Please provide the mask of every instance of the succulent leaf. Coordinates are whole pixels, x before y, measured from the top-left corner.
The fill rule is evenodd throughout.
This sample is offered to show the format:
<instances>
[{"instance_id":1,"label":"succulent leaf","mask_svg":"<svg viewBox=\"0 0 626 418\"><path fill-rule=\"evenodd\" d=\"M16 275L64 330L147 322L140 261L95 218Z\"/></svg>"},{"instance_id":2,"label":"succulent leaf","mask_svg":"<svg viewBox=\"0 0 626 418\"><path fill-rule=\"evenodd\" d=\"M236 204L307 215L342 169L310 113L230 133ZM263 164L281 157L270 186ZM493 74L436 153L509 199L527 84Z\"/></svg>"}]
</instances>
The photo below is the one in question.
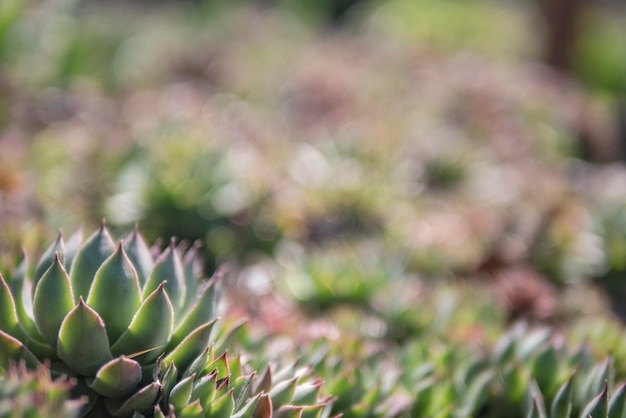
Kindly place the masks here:
<instances>
[{"instance_id":1,"label":"succulent leaf","mask_svg":"<svg viewBox=\"0 0 626 418\"><path fill-rule=\"evenodd\" d=\"M200 245L197 241L185 254L183 261L183 266L185 281L185 286L187 290L184 305L188 306L195 296L190 290L195 288L198 281L199 280L197 272L199 268L198 265L199 264L197 255L199 246Z\"/></svg>"},{"instance_id":2,"label":"succulent leaf","mask_svg":"<svg viewBox=\"0 0 626 418\"><path fill-rule=\"evenodd\" d=\"M109 398L105 401L106 407L110 414L114 416L123 418L128 417L132 417L134 412L138 412L144 414L151 410L158 401L158 398L161 392L161 384L154 382L144 387L125 401L121 401L117 399Z\"/></svg>"},{"instance_id":3,"label":"succulent leaf","mask_svg":"<svg viewBox=\"0 0 626 418\"><path fill-rule=\"evenodd\" d=\"M203 376L207 374L216 373L218 370L212 370L207 366L213 362L213 351L211 345L205 349L202 354L197 357L187 368L183 373L183 377L186 377L192 374L196 374L198 376Z\"/></svg>"},{"instance_id":4,"label":"succulent leaf","mask_svg":"<svg viewBox=\"0 0 626 418\"><path fill-rule=\"evenodd\" d=\"M321 384L320 380L315 382L308 382L297 386L295 392L291 401L292 404L297 405L311 405L316 403L319 393L322 382Z\"/></svg>"},{"instance_id":5,"label":"succulent leaf","mask_svg":"<svg viewBox=\"0 0 626 418\"><path fill-rule=\"evenodd\" d=\"M571 409L572 388L573 374L561 387L558 391L552 403L550 411L550 418L569 418Z\"/></svg>"},{"instance_id":6,"label":"succulent leaf","mask_svg":"<svg viewBox=\"0 0 626 418\"><path fill-rule=\"evenodd\" d=\"M189 309L185 317L180 321L171 338L170 347L175 347L188 335L195 329L205 323L207 319L214 317L215 311L216 300L215 281L209 281L200 290L195 300Z\"/></svg>"},{"instance_id":7,"label":"succulent leaf","mask_svg":"<svg viewBox=\"0 0 626 418\"><path fill-rule=\"evenodd\" d=\"M285 405L276 411L273 417L276 418L302 418L302 413L303 407L290 405Z\"/></svg>"},{"instance_id":8,"label":"succulent leaf","mask_svg":"<svg viewBox=\"0 0 626 418\"><path fill-rule=\"evenodd\" d=\"M208 416L223 417L229 417L233 414L235 402L234 403L233 393L232 389L218 398L211 404L210 415Z\"/></svg>"},{"instance_id":9,"label":"succulent leaf","mask_svg":"<svg viewBox=\"0 0 626 418\"><path fill-rule=\"evenodd\" d=\"M544 409L543 405L543 401L539 397L533 396L532 401L532 405L528 415L526 416L529 418L548 418Z\"/></svg>"},{"instance_id":10,"label":"succulent leaf","mask_svg":"<svg viewBox=\"0 0 626 418\"><path fill-rule=\"evenodd\" d=\"M62 264L58 256L56 256L52 265L42 276L35 290L33 301L33 313L36 325L42 336L54 347L56 347L60 328L63 321L67 315L74 307L73 297L69 277Z\"/></svg>"},{"instance_id":11,"label":"succulent leaf","mask_svg":"<svg viewBox=\"0 0 626 418\"><path fill-rule=\"evenodd\" d=\"M214 360L207 368L208 370L215 371L217 381L221 381L225 379L230 377L230 373L225 351L221 356Z\"/></svg>"},{"instance_id":12,"label":"succulent leaf","mask_svg":"<svg viewBox=\"0 0 626 418\"><path fill-rule=\"evenodd\" d=\"M179 370L185 370L201 352L206 348L213 326L217 320L217 318L210 322L199 327L190 334L173 350L165 357L164 361L167 363L174 362Z\"/></svg>"},{"instance_id":13,"label":"succulent leaf","mask_svg":"<svg viewBox=\"0 0 626 418\"><path fill-rule=\"evenodd\" d=\"M596 396L606 386L606 382L610 380L610 377L612 365L612 357L608 357L600 364L595 365L587 377L582 386L582 399L589 399Z\"/></svg>"},{"instance_id":14,"label":"succulent leaf","mask_svg":"<svg viewBox=\"0 0 626 418\"><path fill-rule=\"evenodd\" d=\"M39 332L34 321L26 310L25 301L28 301L29 306L33 304L31 300L32 294L30 286L30 281L25 277L28 269L28 256L24 253L21 261L9 284L15 305L19 324L24 332L30 339L35 340L39 343L45 343L45 341Z\"/></svg>"},{"instance_id":15,"label":"succulent leaf","mask_svg":"<svg viewBox=\"0 0 626 418\"><path fill-rule=\"evenodd\" d=\"M531 372L545 396L551 397L556 389L558 374L558 355L555 348L550 345L541 350L532 361Z\"/></svg>"},{"instance_id":16,"label":"succulent leaf","mask_svg":"<svg viewBox=\"0 0 626 418\"><path fill-rule=\"evenodd\" d=\"M261 375L261 377L257 379L257 382L253 391L255 395L262 392L269 392L272 387L272 376L271 369L268 365L264 371Z\"/></svg>"},{"instance_id":17,"label":"succulent leaf","mask_svg":"<svg viewBox=\"0 0 626 418\"><path fill-rule=\"evenodd\" d=\"M78 251L70 268L70 277L75 303L80 298L86 298L89 292L94 277L101 264L114 253L115 247L112 239L107 229L103 223L97 232L94 233L82 246Z\"/></svg>"},{"instance_id":18,"label":"succulent leaf","mask_svg":"<svg viewBox=\"0 0 626 418\"><path fill-rule=\"evenodd\" d=\"M294 395L297 381L297 377L279 383L271 389L269 393L272 400L272 403L277 409L284 405L289 404Z\"/></svg>"},{"instance_id":19,"label":"succulent leaf","mask_svg":"<svg viewBox=\"0 0 626 418\"><path fill-rule=\"evenodd\" d=\"M263 393L252 398L247 400L247 401L242 407L238 409L235 406L235 411L232 418L251 418L256 409L256 406L261 396L265 395Z\"/></svg>"},{"instance_id":20,"label":"succulent leaf","mask_svg":"<svg viewBox=\"0 0 626 418\"><path fill-rule=\"evenodd\" d=\"M135 389L142 379L142 371L139 363L131 359L121 356L110 361L101 367L98 371L93 381L89 382L89 387L102 396L114 398L126 396L130 394Z\"/></svg>"},{"instance_id":21,"label":"succulent leaf","mask_svg":"<svg viewBox=\"0 0 626 418\"><path fill-rule=\"evenodd\" d=\"M0 331L0 370L7 367L12 362L24 361L29 368L34 368L40 366L41 364L35 355L24 346L24 344L17 339L1 330Z\"/></svg>"},{"instance_id":22,"label":"succulent leaf","mask_svg":"<svg viewBox=\"0 0 626 418\"><path fill-rule=\"evenodd\" d=\"M154 260L148 246L136 227L124 242L124 248L129 258L135 266L139 281L142 288L146 282L154 266Z\"/></svg>"},{"instance_id":23,"label":"succulent leaf","mask_svg":"<svg viewBox=\"0 0 626 418\"><path fill-rule=\"evenodd\" d=\"M217 391L217 382L215 373L211 373L201 378L194 384L193 395L193 399L199 399L202 405L205 410L210 410L211 406L210 405L216 397Z\"/></svg>"},{"instance_id":24,"label":"succulent leaf","mask_svg":"<svg viewBox=\"0 0 626 418\"><path fill-rule=\"evenodd\" d=\"M252 414L252 418L271 418L273 410L272 402L268 394L261 394L258 399L258 401Z\"/></svg>"},{"instance_id":25,"label":"succulent leaf","mask_svg":"<svg viewBox=\"0 0 626 418\"><path fill-rule=\"evenodd\" d=\"M623 418L626 402L626 383L619 386L614 392L610 400L608 407L608 411L607 418Z\"/></svg>"},{"instance_id":26,"label":"succulent leaf","mask_svg":"<svg viewBox=\"0 0 626 418\"><path fill-rule=\"evenodd\" d=\"M12 335L18 334L18 319L15 302L10 289L8 285L0 273L0 330Z\"/></svg>"},{"instance_id":27,"label":"succulent leaf","mask_svg":"<svg viewBox=\"0 0 626 418\"><path fill-rule=\"evenodd\" d=\"M196 400L182 408L177 416L180 416L180 418L204 418L204 411L199 400Z\"/></svg>"},{"instance_id":28,"label":"succulent leaf","mask_svg":"<svg viewBox=\"0 0 626 418\"><path fill-rule=\"evenodd\" d=\"M544 401L543 397L537 384L534 380L531 380L528 387L526 404L529 412L528 417L548 418Z\"/></svg>"},{"instance_id":29,"label":"succulent leaf","mask_svg":"<svg viewBox=\"0 0 626 418\"><path fill-rule=\"evenodd\" d=\"M171 391L169 395L169 399L168 404L173 405L175 409L181 409L190 401L192 393L193 386L195 375L192 375L188 377L181 380Z\"/></svg>"},{"instance_id":30,"label":"succulent leaf","mask_svg":"<svg viewBox=\"0 0 626 418\"><path fill-rule=\"evenodd\" d=\"M241 408L249 397L251 393L252 386L252 382L256 376L254 372L246 376L241 376L235 379L232 375L230 378L235 381L233 394L235 401L235 409L237 410Z\"/></svg>"},{"instance_id":31,"label":"succulent leaf","mask_svg":"<svg viewBox=\"0 0 626 418\"><path fill-rule=\"evenodd\" d=\"M80 249L83 242L83 229L81 225L65 242L65 256L64 265L69 272L73 264L75 258L77 254Z\"/></svg>"},{"instance_id":32,"label":"succulent leaf","mask_svg":"<svg viewBox=\"0 0 626 418\"><path fill-rule=\"evenodd\" d=\"M57 240L49 247L46 250L41 257L37 265L33 274L32 284L34 292L38 283L48 269L57 261L54 261L58 258L62 264L65 263L65 245L61 233L59 233Z\"/></svg>"},{"instance_id":33,"label":"succulent leaf","mask_svg":"<svg viewBox=\"0 0 626 418\"><path fill-rule=\"evenodd\" d=\"M172 363L167 366L165 371L160 379L163 389L163 404L166 405L170 404L169 400L170 394L173 389L177 383L178 375L177 369L173 363Z\"/></svg>"},{"instance_id":34,"label":"succulent leaf","mask_svg":"<svg viewBox=\"0 0 626 418\"><path fill-rule=\"evenodd\" d=\"M109 348L109 342L103 322L99 315L80 298L78 305L68 314L61 324L57 346L58 356L79 375L94 376L102 365L114 358Z\"/></svg>"},{"instance_id":35,"label":"succulent leaf","mask_svg":"<svg viewBox=\"0 0 626 418\"><path fill-rule=\"evenodd\" d=\"M157 260L151 273L143 289L143 296L145 297L156 289L161 283L166 282L165 287L176 313L180 309L185 298L185 285L184 272L181 259L173 241L165 250Z\"/></svg>"},{"instance_id":36,"label":"succulent leaf","mask_svg":"<svg viewBox=\"0 0 626 418\"><path fill-rule=\"evenodd\" d=\"M96 273L87 300L87 304L96 310L104 321L107 333L111 341L116 341L124 333L141 303L141 292L137 274L130 260L125 253L121 243L116 252L103 263Z\"/></svg>"},{"instance_id":37,"label":"succulent leaf","mask_svg":"<svg viewBox=\"0 0 626 418\"><path fill-rule=\"evenodd\" d=\"M581 415L581 418L590 418L588 417L597 418L603 418L607 416L608 412L608 386L605 382L605 386L601 393L598 395L587 404Z\"/></svg>"},{"instance_id":38,"label":"succulent leaf","mask_svg":"<svg viewBox=\"0 0 626 418\"><path fill-rule=\"evenodd\" d=\"M145 352L142 356L144 361L152 360L159 356L163 351L171 334L173 319L173 309L163 283L157 289L152 292L141 304L127 329L120 337L111 348L114 355L132 355Z\"/></svg>"}]
</instances>

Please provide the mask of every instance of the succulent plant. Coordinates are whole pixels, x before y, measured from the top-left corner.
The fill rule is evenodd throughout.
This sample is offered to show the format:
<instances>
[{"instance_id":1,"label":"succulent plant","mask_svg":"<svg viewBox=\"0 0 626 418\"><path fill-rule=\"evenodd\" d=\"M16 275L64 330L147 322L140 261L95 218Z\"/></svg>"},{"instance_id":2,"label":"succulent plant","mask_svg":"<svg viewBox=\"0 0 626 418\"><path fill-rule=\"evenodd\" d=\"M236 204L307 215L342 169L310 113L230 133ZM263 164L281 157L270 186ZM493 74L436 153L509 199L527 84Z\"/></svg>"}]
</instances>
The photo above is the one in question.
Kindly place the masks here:
<instances>
[{"instance_id":1,"label":"succulent plant","mask_svg":"<svg viewBox=\"0 0 626 418\"><path fill-rule=\"evenodd\" d=\"M206 281L197 279L196 246L186 251L173 242L155 260L137 229L116 248L104 224L83 243L80 231L65 242L61 236L45 251L33 272L32 279L28 279L26 261L19 267L11 281L0 278L0 369L11 373L14 361L22 361L25 367L37 369L49 366L52 373L70 375L75 385L72 396L87 399L80 413L92 417L138 417L145 416L168 417L329 417L332 401L319 396L321 381L312 378L311 368L291 366L274 373L267 365L260 376L248 371L240 356L227 357L226 352L234 338L238 327L213 330L217 300L216 278Z\"/></svg>"},{"instance_id":2,"label":"succulent plant","mask_svg":"<svg viewBox=\"0 0 626 418\"><path fill-rule=\"evenodd\" d=\"M53 380L48 367L39 367L33 371L27 369L23 363L17 364L13 363L9 366L6 374L0 376L0 417L4 418L35 417L62 418L73 418L77 417L85 400L69 400L71 390L75 384L74 379L62 378Z\"/></svg>"},{"instance_id":3,"label":"succulent plant","mask_svg":"<svg viewBox=\"0 0 626 418\"><path fill-rule=\"evenodd\" d=\"M311 377L311 367L298 367L297 362L274 373L269 365L258 377L255 372L246 372L240 356L230 358L224 353L215 357L213 348L209 347L184 370L177 369L175 362L164 365L158 375L163 387L163 398L155 410L155 417L163 417L174 418L178 416L211 417L251 417L260 418L283 417L305 417L326 418L331 414L332 398L320 398L319 394L322 382Z\"/></svg>"},{"instance_id":4,"label":"succulent plant","mask_svg":"<svg viewBox=\"0 0 626 418\"><path fill-rule=\"evenodd\" d=\"M137 229L116 247L104 224L83 243L79 232L65 243L62 236L42 255L30 280L27 276L27 268L25 260L11 280L0 279L0 370L6 369L11 361L22 361L31 369L48 361L53 372L66 374L77 379L77 390L88 396L89 402L82 413L87 413L97 403L103 403L110 416L131 416L134 411L149 413L161 397L163 386L154 375L159 363L173 364L180 370L185 370L193 360L206 349L215 319L216 294L214 281L198 281L195 269L195 246L182 255L182 250L173 243L155 260Z\"/></svg>"}]
</instances>

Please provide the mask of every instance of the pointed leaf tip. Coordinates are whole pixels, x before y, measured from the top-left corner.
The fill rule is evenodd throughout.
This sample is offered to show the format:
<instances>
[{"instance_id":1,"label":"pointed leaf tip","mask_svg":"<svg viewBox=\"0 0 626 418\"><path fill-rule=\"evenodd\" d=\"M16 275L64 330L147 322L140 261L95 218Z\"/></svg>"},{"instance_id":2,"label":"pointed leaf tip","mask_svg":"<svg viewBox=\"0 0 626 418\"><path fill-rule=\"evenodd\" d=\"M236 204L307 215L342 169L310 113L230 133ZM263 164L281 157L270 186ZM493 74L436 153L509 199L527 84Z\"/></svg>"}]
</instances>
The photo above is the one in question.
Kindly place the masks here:
<instances>
[{"instance_id":1,"label":"pointed leaf tip","mask_svg":"<svg viewBox=\"0 0 626 418\"><path fill-rule=\"evenodd\" d=\"M100 367L107 362L113 359L109 346L109 342L103 321L95 310L91 309L80 296L78 305L70 311L61 324L57 345L57 350L60 358L78 374L86 376L94 376Z\"/></svg>"},{"instance_id":2,"label":"pointed leaf tip","mask_svg":"<svg viewBox=\"0 0 626 418\"><path fill-rule=\"evenodd\" d=\"M87 298L87 303L98 312L105 324L108 335L112 342L117 340L127 328L141 303L141 293L139 281L135 268L125 252L121 242L114 254L104 261L96 273Z\"/></svg>"},{"instance_id":3,"label":"pointed leaf tip","mask_svg":"<svg viewBox=\"0 0 626 418\"><path fill-rule=\"evenodd\" d=\"M37 328L41 334L52 347L56 347L57 343L59 330L63 321L67 315L74 307L73 297L70 280L68 275L57 255L53 264L43 275L36 287L33 298L33 315Z\"/></svg>"}]
</instances>

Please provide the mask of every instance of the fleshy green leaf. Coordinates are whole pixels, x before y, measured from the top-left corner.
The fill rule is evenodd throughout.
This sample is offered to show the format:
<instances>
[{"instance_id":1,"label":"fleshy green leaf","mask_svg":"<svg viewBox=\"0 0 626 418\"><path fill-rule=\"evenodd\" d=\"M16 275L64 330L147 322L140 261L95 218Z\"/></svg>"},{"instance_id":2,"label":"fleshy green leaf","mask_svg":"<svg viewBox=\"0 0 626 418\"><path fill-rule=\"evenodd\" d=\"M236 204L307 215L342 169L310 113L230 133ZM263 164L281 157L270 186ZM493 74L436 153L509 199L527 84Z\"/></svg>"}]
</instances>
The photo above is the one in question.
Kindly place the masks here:
<instances>
[{"instance_id":1,"label":"fleshy green leaf","mask_svg":"<svg viewBox=\"0 0 626 418\"><path fill-rule=\"evenodd\" d=\"M195 374L183 379L179 383L174 386L169 395L169 403L173 405L176 410L180 410L190 401L192 393L194 378L195 380Z\"/></svg>"},{"instance_id":2,"label":"fleshy green leaf","mask_svg":"<svg viewBox=\"0 0 626 418\"><path fill-rule=\"evenodd\" d=\"M548 418L544 402L543 397L536 382L532 379L529 384L527 399L530 404L528 417L544 418Z\"/></svg>"},{"instance_id":3,"label":"fleshy green leaf","mask_svg":"<svg viewBox=\"0 0 626 418\"><path fill-rule=\"evenodd\" d=\"M173 315L173 309L170 301L165 289L164 284L162 284L144 300L138 309L128 328L120 337L111 348L115 355L124 355L131 356L141 353L141 362L145 362L153 360L159 356L164 350L172 331Z\"/></svg>"},{"instance_id":4,"label":"fleshy green leaf","mask_svg":"<svg viewBox=\"0 0 626 418\"><path fill-rule=\"evenodd\" d=\"M271 367L267 366L264 371L261 375L259 379L257 379L258 383L256 383L253 393L256 395L262 392L269 392L272 387L272 376Z\"/></svg>"},{"instance_id":5,"label":"fleshy green leaf","mask_svg":"<svg viewBox=\"0 0 626 418\"><path fill-rule=\"evenodd\" d=\"M99 230L92 235L82 246L77 253L70 270L70 279L75 302L80 298L86 298L88 294L96 272L104 261L112 255L116 249L108 231L103 223Z\"/></svg>"},{"instance_id":6,"label":"fleshy green leaf","mask_svg":"<svg viewBox=\"0 0 626 418\"><path fill-rule=\"evenodd\" d=\"M623 416L626 403L626 383L619 386L614 392L610 400L608 408L608 414L607 418L622 418Z\"/></svg>"},{"instance_id":7,"label":"fleshy green leaf","mask_svg":"<svg viewBox=\"0 0 626 418\"><path fill-rule=\"evenodd\" d=\"M77 254L81 247L83 240L83 230L81 226L65 241L65 255L64 266L68 272L71 268L75 258Z\"/></svg>"},{"instance_id":8,"label":"fleshy green leaf","mask_svg":"<svg viewBox=\"0 0 626 418\"><path fill-rule=\"evenodd\" d=\"M110 361L113 357L109 348L109 342L103 322L99 315L80 298L78 304L66 317L61 324L57 346L58 355L67 365L80 375L89 376L94 376L102 365Z\"/></svg>"},{"instance_id":9,"label":"fleshy green leaf","mask_svg":"<svg viewBox=\"0 0 626 418\"><path fill-rule=\"evenodd\" d=\"M167 366L164 374L160 379L163 389L163 404L168 406L169 402L169 397L171 392L175 386L177 382L178 372L173 362Z\"/></svg>"},{"instance_id":10,"label":"fleshy green leaf","mask_svg":"<svg viewBox=\"0 0 626 418\"><path fill-rule=\"evenodd\" d=\"M57 345L59 330L63 321L67 315L74 307L73 297L70 282L68 275L60 261L59 257L55 257L54 263L43 275L40 280L35 291L33 301L33 313L36 325L42 336L53 346Z\"/></svg>"},{"instance_id":11,"label":"fleshy green leaf","mask_svg":"<svg viewBox=\"0 0 626 418\"><path fill-rule=\"evenodd\" d=\"M206 323L215 317L216 295L215 282L211 281L206 283L200 291L186 315L179 323L173 334L169 349L174 347L180 343L182 339L199 326Z\"/></svg>"},{"instance_id":12,"label":"fleshy green leaf","mask_svg":"<svg viewBox=\"0 0 626 418\"><path fill-rule=\"evenodd\" d=\"M104 321L107 333L111 341L116 341L126 330L141 303L141 292L137 274L130 260L125 253L121 243L116 252L103 263L96 273L87 300L88 305L95 309Z\"/></svg>"},{"instance_id":13,"label":"fleshy green leaf","mask_svg":"<svg viewBox=\"0 0 626 418\"><path fill-rule=\"evenodd\" d=\"M47 270L54 264L57 257L63 265L65 259L65 245L61 233L59 233L57 240L49 247L46 250L41 257L35 269L32 280L33 288L33 292L34 292L39 281Z\"/></svg>"},{"instance_id":14,"label":"fleshy green leaf","mask_svg":"<svg viewBox=\"0 0 626 418\"><path fill-rule=\"evenodd\" d=\"M106 399L106 409L113 415L119 417L131 417L135 411L144 414L151 410L158 400L161 389L160 383L154 382L143 388L125 401L121 401L117 399L110 398Z\"/></svg>"},{"instance_id":15,"label":"fleshy green leaf","mask_svg":"<svg viewBox=\"0 0 626 418\"><path fill-rule=\"evenodd\" d=\"M275 408L279 408L290 403L295 393L296 385L298 379L296 377L292 378L292 379L278 383L271 389L270 394L272 401L272 403Z\"/></svg>"},{"instance_id":16,"label":"fleshy green leaf","mask_svg":"<svg viewBox=\"0 0 626 418\"><path fill-rule=\"evenodd\" d=\"M191 290L196 288L199 279L197 273L200 269L197 255L200 244L196 241L186 253L183 259L183 267L185 280L186 294L183 306L188 306L195 296L194 292Z\"/></svg>"},{"instance_id":17,"label":"fleshy green leaf","mask_svg":"<svg viewBox=\"0 0 626 418\"><path fill-rule=\"evenodd\" d=\"M202 376L210 373L212 369L209 369L208 365L213 362L213 355L212 346L208 346L203 352L202 354L195 358L188 368L184 371L183 376L186 377L192 374L196 374L198 376Z\"/></svg>"},{"instance_id":18,"label":"fleshy green leaf","mask_svg":"<svg viewBox=\"0 0 626 418\"><path fill-rule=\"evenodd\" d=\"M608 387L605 382L605 386L601 393L595 397L592 401L587 404L581 415L581 418L603 418L607 416L608 410Z\"/></svg>"},{"instance_id":19,"label":"fleshy green leaf","mask_svg":"<svg viewBox=\"0 0 626 418\"><path fill-rule=\"evenodd\" d=\"M23 257L12 279L9 284L15 305L19 323L21 328L28 337L40 343L45 343L45 339L40 334L33 320L26 310L25 300L32 308L32 295L31 288L25 285L30 283L26 276L28 268L28 256L23 252Z\"/></svg>"},{"instance_id":20,"label":"fleshy green leaf","mask_svg":"<svg viewBox=\"0 0 626 418\"><path fill-rule=\"evenodd\" d=\"M129 258L132 262L136 269L140 284L143 286L146 282L154 266L154 261L150 250L142 236L141 236L137 227L134 230L124 242L124 248Z\"/></svg>"},{"instance_id":21,"label":"fleshy green leaf","mask_svg":"<svg viewBox=\"0 0 626 418\"><path fill-rule=\"evenodd\" d=\"M184 418L204 418L204 411L199 400L195 400L195 401L189 404L183 408L177 415L177 417Z\"/></svg>"},{"instance_id":22,"label":"fleshy green leaf","mask_svg":"<svg viewBox=\"0 0 626 418\"><path fill-rule=\"evenodd\" d=\"M224 379L230 376L228 362L226 357L226 352L212 362L206 369L213 371L214 369L216 372L216 379L219 381Z\"/></svg>"},{"instance_id":23,"label":"fleshy green leaf","mask_svg":"<svg viewBox=\"0 0 626 418\"><path fill-rule=\"evenodd\" d=\"M231 381L235 381L234 382L233 390L234 389L233 395L235 400L235 409L237 410L241 408L249 397L251 393L252 385L252 381L254 380L256 373L252 373L235 379L233 376L230 376Z\"/></svg>"},{"instance_id":24,"label":"fleshy green leaf","mask_svg":"<svg viewBox=\"0 0 626 418\"><path fill-rule=\"evenodd\" d=\"M236 411L232 418L251 418L254 412L259 400L262 395L257 395L249 400L244 404L245 405Z\"/></svg>"},{"instance_id":25,"label":"fleshy green leaf","mask_svg":"<svg viewBox=\"0 0 626 418\"><path fill-rule=\"evenodd\" d=\"M185 290L184 272L181 259L173 240L171 244L157 260L151 274L144 287L143 292L144 297L155 290L161 283L166 282L165 288L171 300L176 313L180 309L185 297Z\"/></svg>"},{"instance_id":26,"label":"fleshy green leaf","mask_svg":"<svg viewBox=\"0 0 626 418\"><path fill-rule=\"evenodd\" d=\"M582 399L588 399L594 397L606 386L606 382L610 381L610 377L612 366L612 359L609 355L601 364L596 364L588 375L582 387Z\"/></svg>"},{"instance_id":27,"label":"fleshy green leaf","mask_svg":"<svg viewBox=\"0 0 626 418\"><path fill-rule=\"evenodd\" d=\"M271 418L273 410L272 402L268 394L260 394L258 401L252 414L252 418Z\"/></svg>"},{"instance_id":28,"label":"fleshy green leaf","mask_svg":"<svg viewBox=\"0 0 626 418\"><path fill-rule=\"evenodd\" d=\"M213 325L217 320L217 318L212 321L199 327L184 339L171 353L167 355L164 361L168 363L173 361L179 370L185 370L191 363L207 346Z\"/></svg>"},{"instance_id":29,"label":"fleshy green leaf","mask_svg":"<svg viewBox=\"0 0 626 418\"><path fill-rule=\"evenodd\" d=\"M210 410L210 405L213 401L215 399L217 386L216 373L210 373L196 381L194 385L192 399L199 399L204 409Z\"/></svg>"},{"instance_id":30,"label":"fleshy green leaf","mask_svg":"<svg viewBox=\"0 0 626 418\"><path fill-rule=\"evenodd\" d=\"M222 417L230 417L234 411L234 404L233 393L232 389L214 401L211 405L210 414L209 416Z\"/></svg>"},{"instance_id":31,"label":"fleshy green leaf","mask_svg":"<svg viewBox=\"0 0 626 418\"><path fill-rule=\"evenodd\" d=\"M110 361L101 367L98 371L94 379L89 383L89 387L102 396L114 398L126 396L133 392L142 379L142 373L140 364L131 359L121 356Z\"/></svg>"},{"instance_id":32,"label":"fleshy green leaf","mask_svg":"<svg viewBox=\"0 0 626 418\"><path fill-rule=\"evenodd\" d=\"M308 405L315 404L317 400L322 383L320 382L309 382L303 384L297 385L291 403L295 405Z\"/></svg>"},{"instance_id":33,"label":"fleshy green leaf","mask_svg":"<svg viewBox=\"0 0 626 418\"><path fill-rule=\"evenodd\" d=\"M7 368L10 362L15 362L24 361L28 368L35 368L41 364L37 358L25 347L23 343L18 340L14 337L0 330L0 371L3 367Z\"/></svg>"},{"instance_id":34,"label":"fleshy green leaf","mask_svg":"<svg viewBox=\"0 0 626 418\"><path fill-rule=\"evenodd\" d=\"M169 410L168 415L164 414L160 407L160 405L157 405L154 411L154 418L166 418L175 416L174 413L176 412L172 411L170 411Z\"/></svg>"},{"instance_id":35,"label":"fleshy green leaf","mask_svg":"<svg viewBox=\"0 0 626 418\"><path fill-rule=\"evenodd\" d=\"M533 396L532 401L532 406L530 411L528 415L528 418L548 418L543 407L543 401L538 397L537 396Z\"/></svg>"},{"instance_id":36,"label":"fleshy green leaf","mask_svg":"<svg viewBox=\"0 0 626 418\"><path fill-rule=\"evenodd\" d=\"M537 382L544 396L551 397L556 389L558 368L558 356L555 349L552 345L549 345L541 350L532 361L531 373Z\"/></svg>"},{"instance_id":37,"label":"fleshy green leaf","mask_svg":"<svg viewBox=\"0 0 626 418\"><path fill-rule=\"evenodd\" d=\"M278 409L275 413L273 418L302 418L302 413L303 407L301 406L286 405Z\"/></svg>"},{"instance_id":38,"label":"fleshy green leaf","mask_svg":"<svg viewBox=\"0 0 626 418\"><path fill-rule=\"evenodd\" d=\"M518 354L520 358L524 361L528 360L536 351L552 337L552 333L550 329L546 328L542 328L534 331L528 334L518 346Z\"/></svg>"},{"instance_id":39,"label":"fleshy green leaf","mask_svg":"<svg viewBox=\"0 0 626 418\"><path fill-rule=\"evenodd\" d=\"M11 335L19 336L21 335L14 335L18 333L18 318L15 303L9 287L0 273L0 331L3 331Z\"/></svg>"},{"instance_id":40,"label":"fleshy green leaf","mask_svg":"<svg viewBox=\"0 0 626 418\"><path fill-rule=\"evenodd\" d=\"M561 387L558 391L552 403L550 414L550 418L569 418L571 409L572 388L573 374Z\"/></svg>"}]
</instances>

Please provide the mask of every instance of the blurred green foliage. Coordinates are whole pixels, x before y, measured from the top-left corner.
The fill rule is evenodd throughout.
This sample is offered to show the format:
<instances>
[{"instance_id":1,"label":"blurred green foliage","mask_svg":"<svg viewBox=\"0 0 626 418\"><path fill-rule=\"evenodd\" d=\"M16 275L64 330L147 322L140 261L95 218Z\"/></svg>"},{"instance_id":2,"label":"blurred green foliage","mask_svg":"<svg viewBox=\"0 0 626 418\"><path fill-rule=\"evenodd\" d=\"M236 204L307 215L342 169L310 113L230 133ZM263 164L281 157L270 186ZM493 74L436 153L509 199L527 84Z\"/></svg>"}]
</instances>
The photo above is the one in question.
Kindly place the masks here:
<instances>
[{"instance_id":1,"label":"blurred green foliage","mask_svg":"<svg viewBox=\"0 0 626 418\"><path fill-rule=\"evenodd\" d=\"M206 1L183 3L141 1L106 5L93 1L1 2L0 11L0 140L0 237L0 270L9 275L18 246L36 247L47 229L76 229L78 220L95 225L104 217L115 230L138 223L151 241L162 236L203 243L208 271L233 260L223 310L228 322L246 312L253 327L224 337L254 356L251 363L302 356L325 382L323 393L337 397L332 410L346 417L455 417L576 416L599 405L593 397L622 399L623 389L617 383L626 377L626 341L610 310L623 315L626 228L623 163L605 166L580 161L581 147L576 138L584 104L590 95L623 93L626 73L621 16L588 14L576 55L575 68L585 86L544 72L538 61L541 31L530 3L465 0L312 1L238 2ZM551 329L508 324L518 311ZM544 315L532 315L532 300L556 299ZM329 30L340 19L346 30Z\"/></svg>"}]
</instances>

